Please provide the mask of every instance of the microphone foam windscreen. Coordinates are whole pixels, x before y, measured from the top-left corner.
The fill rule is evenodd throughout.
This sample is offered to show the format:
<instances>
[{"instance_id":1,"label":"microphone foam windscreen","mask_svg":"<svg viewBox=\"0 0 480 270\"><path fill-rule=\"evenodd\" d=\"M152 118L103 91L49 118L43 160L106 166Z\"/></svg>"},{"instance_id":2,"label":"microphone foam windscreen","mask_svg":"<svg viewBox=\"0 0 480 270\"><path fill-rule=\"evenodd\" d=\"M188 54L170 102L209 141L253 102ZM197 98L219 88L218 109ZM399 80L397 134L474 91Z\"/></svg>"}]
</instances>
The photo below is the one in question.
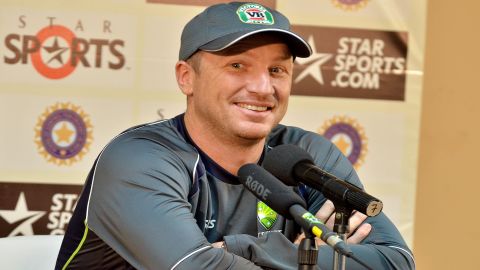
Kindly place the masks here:
<instances>
[{"instance_id":1,"label":"microphone foam windscreen","mask_svg":"<svg viewBox=\"0 0 480 270\"><path fill-rule=\"evenodd\" d=\"M298 163L303 162L307 162L313 164L313 159L308 152L301 148L295 145L289 144L285 144L274 147L271 151L267 152L262 165L264 168L282 181L287 185L294 186L298 184L297 180L295 178L294 168Z\"/></svg>"},{"instance_id":2,"label":"microphone foam windscreen","mask_svg":"<svg viewBox=\"0 0 480 270\"><path fill-rule=\"evenodd\" d=\"M291 218L289 211L290 207L295 204L298 204L305 208L307 203L296 193L294 192L292 188L287 186L277 179L271 174L261 167L255 164L246 164L241 167L238 172L239 181L258 198L278 213L287 218Z\"/></svg>"}]
</instances>

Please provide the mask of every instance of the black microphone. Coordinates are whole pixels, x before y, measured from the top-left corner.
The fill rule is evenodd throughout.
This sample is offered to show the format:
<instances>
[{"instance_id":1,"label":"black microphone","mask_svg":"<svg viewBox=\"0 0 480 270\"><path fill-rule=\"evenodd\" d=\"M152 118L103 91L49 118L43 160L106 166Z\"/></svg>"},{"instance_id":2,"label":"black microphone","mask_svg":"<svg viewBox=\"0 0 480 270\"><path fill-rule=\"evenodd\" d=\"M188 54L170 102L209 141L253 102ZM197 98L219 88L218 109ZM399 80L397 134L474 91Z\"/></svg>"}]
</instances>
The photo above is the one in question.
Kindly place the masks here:
<instances>
[{"instance_id":1,"label":"black microphone","mask_svg":"<svg viewBox=\"0 0 480 270\"><path fill-rule=\"evenodd\" d=\"M306 205L304 200L289 187L284 184L267 171L258 165L254 164L248 164L241 166L238 172L239 179L242 184L259 199L265 203L275 211L287 218L295 220L304 230L309 231L340 253L350 257L352 253L343 240L335 233L329 229L313 215L305 209Z\"/></svg>"},{"instance_id":2,"label":"black microphone","mask_svg":"<svg viewBox=\"0 0 480 270\"><path fill-rule=\"evenodd\" d=\"M347 182L342 180L314 165L313 159L307 151L295 145L284 144L276 147L269 151L264 158L263 167L287 185L296 185L301 182L314 188L323 193L325 197L335 202L345 203L352 208L369 216L376 216L382 211L383 203L378 199L368 194L361 189Z\"/></svg>"}]
</instances>

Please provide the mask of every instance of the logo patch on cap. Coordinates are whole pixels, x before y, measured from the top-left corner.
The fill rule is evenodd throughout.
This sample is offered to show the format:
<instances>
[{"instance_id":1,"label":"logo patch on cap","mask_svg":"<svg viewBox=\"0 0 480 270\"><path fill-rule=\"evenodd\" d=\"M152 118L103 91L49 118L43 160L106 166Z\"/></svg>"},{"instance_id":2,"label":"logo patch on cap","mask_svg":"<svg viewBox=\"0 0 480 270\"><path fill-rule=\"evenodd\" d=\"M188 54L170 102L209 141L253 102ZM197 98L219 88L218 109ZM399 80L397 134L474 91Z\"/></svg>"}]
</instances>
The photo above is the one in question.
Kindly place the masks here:
<instances>
[{"instance_id":1,"label":"logo patch on cap","mask_svg":"<svg viewBox=\"0 0 480 270\"><path fill-rule=\"evenodd\" d=\"M264 7L258 4L248 3L250 4L245 4L241 6L237 9L237 14L243 23L254 24L265 24L270 25L274 24L274 19L272 13L270 12Z\"/></svg>"}]
</instances>

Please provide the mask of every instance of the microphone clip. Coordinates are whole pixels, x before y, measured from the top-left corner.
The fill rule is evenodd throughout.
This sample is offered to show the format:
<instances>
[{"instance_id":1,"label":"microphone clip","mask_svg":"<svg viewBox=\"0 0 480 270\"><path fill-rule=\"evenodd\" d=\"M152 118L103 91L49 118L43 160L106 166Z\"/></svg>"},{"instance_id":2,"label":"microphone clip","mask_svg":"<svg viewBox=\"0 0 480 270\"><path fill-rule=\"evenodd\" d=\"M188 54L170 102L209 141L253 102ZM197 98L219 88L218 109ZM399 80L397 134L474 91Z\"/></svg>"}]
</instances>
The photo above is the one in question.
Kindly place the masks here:
<instances>
[{"instance_id":1,"label":"microphone clip","mask_svg":"<svg viewBox=\"0 0 480 270\"><path fill-rule=\"evenodd\" d=\"M318 268L316 268L318 257L318 247L315 239L315 235L310 231L305 231L305 238L302 239L298 247L298 269L307 270L313 270Z\"/></svg>"}]
</instances>

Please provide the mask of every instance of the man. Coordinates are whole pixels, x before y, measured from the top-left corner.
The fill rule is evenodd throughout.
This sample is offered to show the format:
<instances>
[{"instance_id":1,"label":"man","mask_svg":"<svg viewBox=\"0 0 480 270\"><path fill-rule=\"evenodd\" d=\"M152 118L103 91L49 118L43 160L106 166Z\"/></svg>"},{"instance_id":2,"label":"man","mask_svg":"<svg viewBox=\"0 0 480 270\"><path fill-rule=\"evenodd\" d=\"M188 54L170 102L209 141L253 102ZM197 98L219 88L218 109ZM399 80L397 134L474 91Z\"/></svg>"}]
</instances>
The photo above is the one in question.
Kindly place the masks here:
<instances>
[{"instance_id":1,"label":"man","mask_svg":"<svg viewBox=\"0 0 480 270\"><path fill-rule=\"evenodd\" d=\"M278 12L253 3L232 3L211 6L191 20L183 29L179 59L175 68L178 85L187 98L187 112L172 119L132 128L113 139L100 154L91 170L64 239L57 262L57 269L255 269L265 268L282 269L297 269L297 244L301 236L301 230L293 221L284 219L259 201L239 183L236 175L239 167L247 163L261 163L263 155L272 147L286 143L295 144L307 150L321 167L342 178L360 186L358 178L348 160L328 141L319 135L296 128L279 125L287 109L292 79L294 57L308 57L312 51L303 39L291 32L288 20ZM352 230L359 229L348 239L355 254L375 269L408 269L414 267L410 251L391 222L382 214L361 225L366 217L358 213L351 218ZM304 186L302 195L311 211L324 221L328 220L334 210L321 193ZM326 246L321 246L319 254L319 268L328 270L332 264L332 250ZM352 261L347 261L349 270L362 267ZM266 213L271 217L267 221L261 217Z\"/></svg>"}]
</instances>

